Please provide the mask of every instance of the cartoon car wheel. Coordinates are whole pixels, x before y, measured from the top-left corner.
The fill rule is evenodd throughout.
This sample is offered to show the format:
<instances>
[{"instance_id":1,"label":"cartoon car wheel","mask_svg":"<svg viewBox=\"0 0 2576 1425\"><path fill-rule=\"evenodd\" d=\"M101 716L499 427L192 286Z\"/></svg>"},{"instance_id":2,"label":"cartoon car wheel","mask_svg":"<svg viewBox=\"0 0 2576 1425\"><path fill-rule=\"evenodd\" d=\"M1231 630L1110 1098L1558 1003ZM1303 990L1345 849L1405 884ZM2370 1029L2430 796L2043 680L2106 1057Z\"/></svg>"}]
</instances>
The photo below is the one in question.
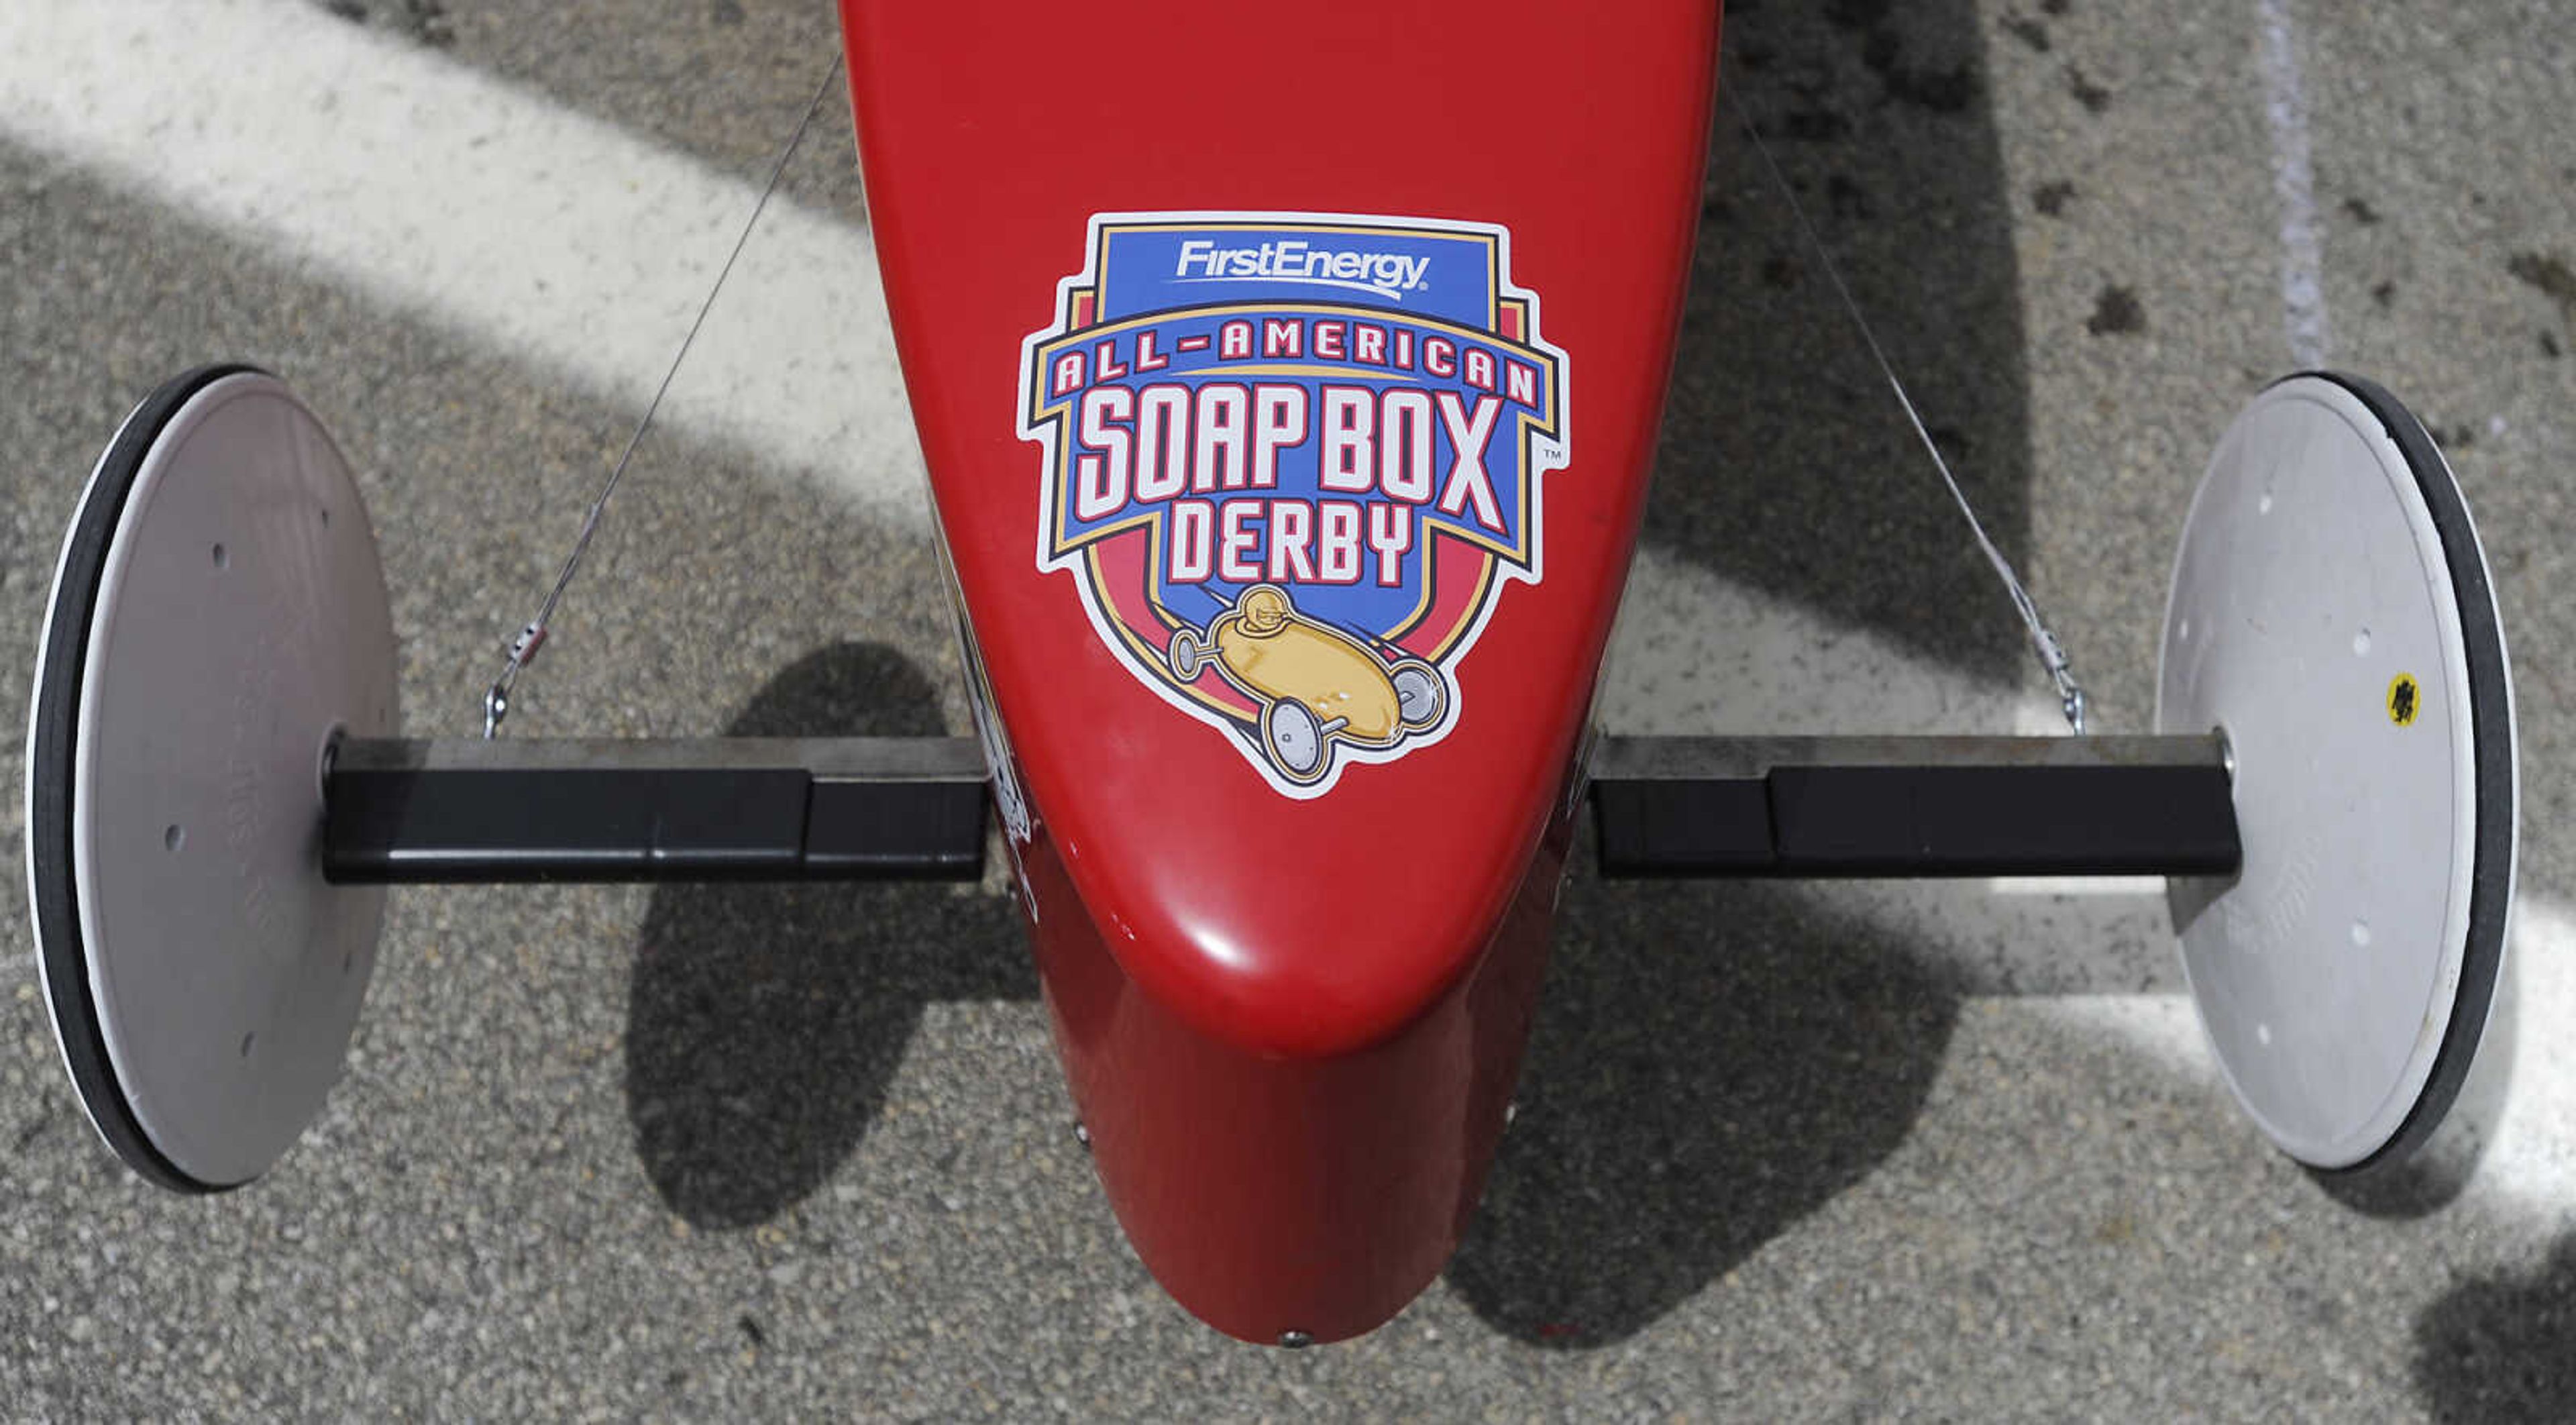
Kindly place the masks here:
<instances>
[{"instance_id":1,"label":"cartoon car wheel","mask_svg":"<svg viewBox=\"0 0 2576 1425\"><path fill-rule=\"evenodd\" d=\"M1319 782L1328 770L1335 741L1373 750L1394 747L1406 737L1438 725L1447 715L1450 692L1445 676L1427 660L1406 657L1390 665L1383 654L1347 632L1298 613L1286 590L1264 583L1247 589L1203 631L1185 627L1173 633L1167 652L1172 670L1185 684L1212 666L1235 688L1259 701L1258 725L1266 758L1278 774L1302 786Z\"/></svg>"},{"instance_id":2,"label":"cartoon car wheel","mask_svg":"<svg viewBox=\"0 0 2576 1425\"><path fill-rule=\"evenodd\" d=\"M1284 700L1269 704L1262 715L1261 724L1267 750L1274 765L1287 777L1302 784L1320 778L1327 763L1326 732L1314 713L1300 702Z\"/></svg>"},{"instance_id":3,"label":"cartoon car wheel","mask_svg":"<svg viewBox=\"0 0 2576 1425\"><path fill-rule=\"evenodd\" d=\"M1184 684L1194 681L1206 666L1208 650L1195 629L1184 627L1173 632L1168 648L1168 658L1174 674Z\"/></svg>"},{"instance_id":4,"label":"cartoon car wheel","mask_svg":"<svg viewBox=\"0 0 2576 1425\"><path fill-rule=\"evenodd\" d=\"M1427 663L1416 660L1408 660L1393 666L1389 677L1395 691L1402 725L1408 731L1424 729L1438 724L1445 714L1448 695L1446 681L1437 670Z\"/></svg>"}]
</instances>

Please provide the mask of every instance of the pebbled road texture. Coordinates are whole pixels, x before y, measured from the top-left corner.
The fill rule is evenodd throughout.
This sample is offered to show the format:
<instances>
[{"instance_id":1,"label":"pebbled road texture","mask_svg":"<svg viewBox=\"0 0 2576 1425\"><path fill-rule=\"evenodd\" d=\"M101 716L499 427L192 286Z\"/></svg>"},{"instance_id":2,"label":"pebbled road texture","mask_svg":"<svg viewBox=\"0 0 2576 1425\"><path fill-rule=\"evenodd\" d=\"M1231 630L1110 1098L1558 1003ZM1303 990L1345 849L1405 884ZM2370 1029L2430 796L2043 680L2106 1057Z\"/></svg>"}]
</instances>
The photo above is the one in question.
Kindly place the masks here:
<instances>
[{"instance_id":1,"label":"pebbled road texture","mask_svg":"<svg viewBox=\"0 0 2576 1425\"><path fill-rule=\"evenodd\" d=\"M2515 1108L2534 1147L2431 1211L2347 1205L2271 1152L2237 1115L2195 1038L2155 896L1957 887L1629 887L1572 880L1532 1060L1486 1208L1442 1283L1372 1338L1299 1355L1234 1346L1162 1298L1123 1243L1073 1138L1016 918L1000 887L399 892L348 1074L323 1120L267 1181L213 1200L176 1200L132 1180L90 1137L55 1061L21 928L0 979L0 1411L24 1417L1815 1419L2559 1419L2576 1393L2576 1174L2546 1150L2576 1119L2562 1019L2527 1017ZM2171 544L2205 453L2240 402L2285 368L2283 130L2263 27L2282 18L2299 74L2329 358L2398 390L2445 440L2489 543L2517 665L2524 750L2523 958L2546 981L2576 893L2576 710L2566 706L2576 501L2576 6L2557 0L2431 8L2084 0L1771 1L1729 16L1729 73L1814 213L1949 455L2077 658L2107 729L2146 724ZM93 455L136 396L185 365L240 355L281 370L325 416L360 473L389 567L413 734L468 732L499 641L526 616L743 208L718 208L698 255L611 245L594 301L657 314L640 369L514 339L440 276L442 228L349 256L327 203L255 193L237 210L100 155L112 91L45 117L23 95L99 19L11 14L0 137L0 771L14 785L27 672L58 536ZM2049 707L2001 599L1751 152L1722 118L1653 509L1606 715L1618 730L2043 729ZM683 414L649 442L514 718L521 733L600 734L958 732L965 716L924 519L899 457L849 472ZM746 203L835 42L830 8L810 1L238 0L86 10L207 38L256 23L280 49L356 55L334 84L271 96L280 150L315 146L378 85L458 75L685 172ZM845 273L742 275L748 285L871 282L846 106L833 102L788 176L786 217L859 253ZM719 351L691 373L708 409L765 374ZM532 252L563 239L541 213L493 213ZM0 926L24 927L23 885L0 877Z\"/></svg>"}]
</instances>

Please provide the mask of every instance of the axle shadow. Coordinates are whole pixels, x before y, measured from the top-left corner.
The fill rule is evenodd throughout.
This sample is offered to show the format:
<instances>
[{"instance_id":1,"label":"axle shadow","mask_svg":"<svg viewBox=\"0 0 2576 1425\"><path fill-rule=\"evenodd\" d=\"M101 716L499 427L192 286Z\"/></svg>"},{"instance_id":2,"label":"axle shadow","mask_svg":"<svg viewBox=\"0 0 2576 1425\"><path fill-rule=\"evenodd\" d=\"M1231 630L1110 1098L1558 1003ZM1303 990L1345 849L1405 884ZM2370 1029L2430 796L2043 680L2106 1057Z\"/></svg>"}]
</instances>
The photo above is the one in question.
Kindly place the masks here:
<instances>
[{"instance_id":1,"label":"axle shadow","mask_svg":"<svg viewBox=\"0 0 2576 1425\"><path fill-rule=\"evenodd\" d=\"M2465 1282L2431 1305L2416 1322L2413 1373L2418 1393L2432 1420L2447 1422L2563 1421L2576 1394L2576 1234L2562 1237L2546 1263L2530 1276Z\"/></svg>"},{"instance_id":2,"label":"axle shadow","mask_svg":"<svg viewBox=\"0 0 2576 1425\"><path fill-rule=\"evenodd\" d=\"M639 1154L651 1182L674 1213L699 1228L740 1228L766 1221L819 1187L859 1145L878 1111L925 1004L934 1000L1036 998L1037 988L1014 903L964 885L688 885L657 888L641 932L630 988L626 1096ZM766 685L725 732L746 737L940 735L939 700L919 668L882 644L842 643L807 656Z\"/></svg>"},{"instance_id":3,"label":"axle shadow","mask_svg":"<svg viewBox=\"0 0 2576 1425\"><path fill-rule=\"evenodd\" d=\"M1775 886L1601 883L1585 843L1563 894L1555 952L1519 1093L1520 1110L1449 1279L1497 1328L1550 1345L1599 1345L1643 1328L1865 1174L1903 1139L1940 1064L1958 1001L1922 964ZM935 999L1036 999L1038 989L1012 902L941 885L680 886L658 888L642 927L630 992L626 1092L639 1158L669 1209L700 1229L742 1228L770 1220L828 1180L866 1136L925 1004ZM915 665L882 645L840 644L807 657L772 681L725 731L734 736L936 735L938 700ZM1681 960L1670 949L1682 926L1723 928Z\"/></svg>"},{"instance_id":4,"label":"axle shadow","mask_svg":"<svg viewBox=\"0 0 2576 1425\"><path fill-rule=\"evenodd\" d=\"M1481 1207L1447 1273L1450 1284L1487 1323L1525 1341L1568 1349L1608 1345L1647 1327L1864 1176L1901 1144L1922 1108L1956 1022L1959 997L1916 957L1782 887L1755 883L1603 883L1591 873L1589 846L1565 889L1557 938L1516 1101ZM1679 944L1681 926L1714 928Z\"/></svg>"},{"instance_id":5,"label":"axle shadow","mask_svg":"<svg viewBox=\"0 0 2576 1425\"><path fill-rule=\"evenodd\" d=\"M1654 548L1848 626L1870 629L1982 678L2016 677L2025 645L1994 579L1739 118L1738 103L1759 129L1998 547L2018 565L2027 565L2032 477L2025 344L2008 184L1993 121L1977 9L1961 0L1835 0L1827 5L1730 5L1703 213L1643 537Z\"/></svg>"}]
</instances>

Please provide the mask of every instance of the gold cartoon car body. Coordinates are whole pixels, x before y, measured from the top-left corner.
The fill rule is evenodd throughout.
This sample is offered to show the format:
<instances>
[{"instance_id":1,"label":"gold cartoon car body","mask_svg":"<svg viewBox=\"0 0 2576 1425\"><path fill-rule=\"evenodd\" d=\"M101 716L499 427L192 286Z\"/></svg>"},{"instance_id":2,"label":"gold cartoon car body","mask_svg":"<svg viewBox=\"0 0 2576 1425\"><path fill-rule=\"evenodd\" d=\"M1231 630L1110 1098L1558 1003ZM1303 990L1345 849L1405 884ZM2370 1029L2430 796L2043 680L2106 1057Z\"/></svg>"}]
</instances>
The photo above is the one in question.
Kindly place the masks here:
<instances>
[{"instance_id":1,"label":"gold cartoon car body","mask_svg":"<svg viewBox=\"0 0 2576 1425\"><path fill-rule=\"evenodd\" d=\"M1211 621L1204 634L1186 627L1173 635L1170 654L1173 670L1186 684L1212 664L1229 683L1265 704L1260 719L1262 743L1271 764L1293 782L1317 781L1330 766L1330 744L1341 741L1372 748L1387 748L1442 721L1449 700L1446 679L1429 662L1408 658L1391 664L1348 634L1299 614L1285 590L1264 583L1245 590L1232 608Z\"/></svg>"}]
</instances>

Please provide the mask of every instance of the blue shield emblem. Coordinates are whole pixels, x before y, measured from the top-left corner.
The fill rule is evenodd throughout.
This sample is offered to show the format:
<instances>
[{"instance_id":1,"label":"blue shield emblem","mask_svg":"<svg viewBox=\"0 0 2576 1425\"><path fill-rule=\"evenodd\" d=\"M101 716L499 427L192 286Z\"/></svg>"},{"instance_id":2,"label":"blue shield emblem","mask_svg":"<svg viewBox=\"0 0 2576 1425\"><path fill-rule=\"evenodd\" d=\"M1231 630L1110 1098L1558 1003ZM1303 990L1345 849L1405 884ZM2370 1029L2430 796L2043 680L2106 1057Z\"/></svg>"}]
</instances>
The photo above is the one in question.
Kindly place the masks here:
<instances>
[{"instance_id":1,"label":"blue shield emblem","mask_svg":"<svg viewBox=\"0 0 2576 1425\"><path fill-rule=\"evenodd\" d=\"M1046 449L1037 566L1074 575L1096 630L1152 690L1231 738L1279 792L1304 798L1328 791L1347 764L1389 761L1441 738L1466 711L1457 672L1505 583L1541 577L1541 475L1566 463L1566 359L1540 336L1538 296L1510 283L1508 231L1498 226L1416 219L1303 214L1151 213L1095 216L1085 271L1060 284L1055 323L1026 339L1022 372L1022 435Z\"/></svg>"}]
</instances>

